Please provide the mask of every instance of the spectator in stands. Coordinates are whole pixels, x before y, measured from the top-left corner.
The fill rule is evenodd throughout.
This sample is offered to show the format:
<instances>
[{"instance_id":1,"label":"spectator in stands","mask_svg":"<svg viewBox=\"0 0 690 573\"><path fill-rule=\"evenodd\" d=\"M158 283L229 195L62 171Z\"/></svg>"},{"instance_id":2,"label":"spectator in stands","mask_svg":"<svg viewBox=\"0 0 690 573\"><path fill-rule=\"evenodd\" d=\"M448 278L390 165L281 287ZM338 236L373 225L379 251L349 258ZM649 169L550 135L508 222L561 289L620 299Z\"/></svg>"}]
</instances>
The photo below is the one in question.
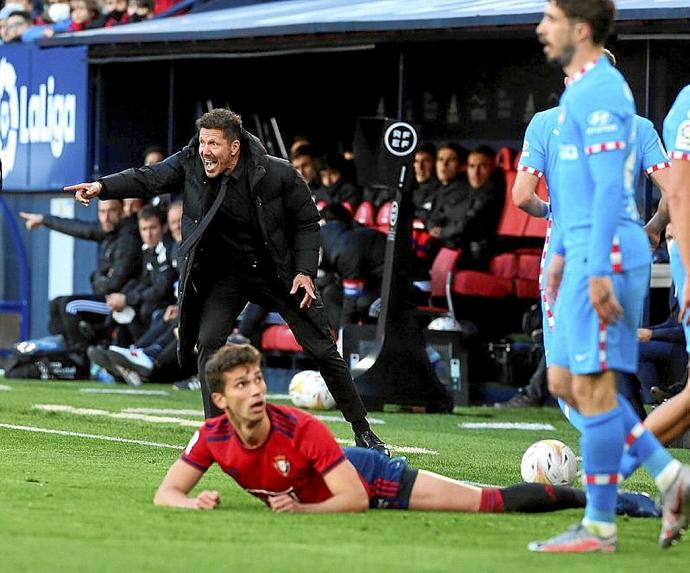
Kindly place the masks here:
<instances>
[{"instance_id":1,"label":"spectator in stands","mask_svg":"<svg viewBox=\"0 0 690 573\"><path fill-rule=\"evenodd\" d=\"M137 213L138 225L143 245L141 273L139 277L128 282L121 291L106 295L106 301L111 311L120 312L131 306L137 314L127 327L134 338L139 337L150 324L156 313L162 314L169 305L174 304L173 285L177 278L176 268L172 261L172 242L164 233L164 217L160 210L151 205L146 205Z\"/></svg>"},{"instance_id":2,"label":"spectator in stands","mask_svg":"<svg viewBox=\"0 0 690 573\"><path fill-rule=\"evenodd\" d=\"M292 157L297 149L305 145L312 145L311 140L307 136L301 135L296 135L293 139L290 145L290 157Z\"/></svg>"},{"instance_id":3,"label":"spectator in stands","mask_svg":"<svg viewBox=\"0 0 690 573\"><path fill-rule=\"evenodd\" d=\"M153 12L154 5L153 0L129 0L128 11L129 16L128 21L130 23L144 21L153 17L154 13Z\"/></svg>"},{"instance_id":4,"label":"spectator in stands","mask_svg":"<svg viewBox=\"0 0 690 573\"><path fill-rule=\"evenodd\" d=\"M24 33L32 27L33 23L30 13L25 11L14 11L9 14L6 20L5 24L3 40L4 43L20 42Z\"/></svg>"},{"instance_id":5,"label":"spectator in stands","mask_svg":"<svg viewBox=\"0 0 690 573\"><path fill-rule=\"evenodd\" d=\"M307 183L313 195L314 195L321 185L321 181L319 175L318 160L318 156L314 147L309 144L304 144L296 148L291 155L291 163L300 173Z\"/></svg>"},{"instance_id":6,"label":"spectator in stands","mask_svg":"<svg viewBox=\"0 0 690 573\"><path fill-rule=\"evenodd\" d=\"M485 265L495 238L495 232L503 205L504 191L503 174L496 170L495 153L489 146L479 146L469 153L467 164L467 182L452 183L442 188L436 205L428 220L428 225L431 235L439 239L449 248L462 249L460 266L469 267L480 267ZM443 185L446 174L442 169L439 179ZM445 150L441 149L439 155Z\"/></svg>"},{"instance_id":7,"label":"spectator in stands","mask_svg":"<svg viewBox=\"0 0 690 573\"><path fill-rule=\"evenodd\" d=\"M340 153L331 153L326 155L322 166L319 173L322 186L315 193L315 198L317 203L322 201L328 204L343 204L347 203L352 210L356 209L362 199L361 191L353 182L346 179L344 175L348 169L344 156Z\"/></svg>"},{"instance_id":8,"label":"spectator in stands","mask_svg":"<svg viewBox=\"0 0 690 573\"><path fill-rule=\"evenodd\" d=\"M111 27L119 24L123 24L129 22L128 5L128 0L105 0L105 12L99 19L95 21L93 27Z\"/></svg>"},{"instance_id":9,"label":"spectator in stands","mask_svg":"<svg viewBox=\"0 0 690 573\"><path fill-rule=\"evenodd\" d=\"M386 242L386 235L376 230L354 224L351 213L342 205L332 204L322 210L321 214L325 222L321 228L322 256L320 266L324 271L335 273L337 280L323 289L323 295L331 326L337 330L343 325L369 320L369 307L381 294Z\"/></svg>"},{"instance_id":10,"label":"spectator in stands","mask_svg":"<svg viewBox=\"0 0 690 573\"><path fill-rule=\"evenodd\" d=\"M68 9L66 18L58 20L51 20L52 23L44 26L35 26L23 34L22 41L33 41L41 37L51 37L55 34L69 32L76 32L91 28L93 23L98 19L101 13L97 0L71 0L71 3L67 4ZM52 14L55 18L60 16L53 7L60 7L65 4L51 4Z\"/></svg>"},{"instance_id":11,"label":"spectator in stands","mask_svg":"<svg viewBox=\"0 0 690 573\"><path fill-rule=\"evenodd\" d=\"M417 185L413 192L413 200L415 208L415 218L425 223L434 206L438 188L440 184L435 175L436 155L436 147L431 143L427 142L420 145L415 154L414 166Z\"/></svg>"},{"instance_id":12,"label":"spectator in stands","mask_svg":"<svg viewBox=\"0 0 690 573\"><path fill-rule=\"evenodd\" d=\"M187 147L160 163L107 176L98 181L65 187L65 191L74 191L76 200L87 205L91 199L162 194L181 187L184 193L183 242L179 255L181 261L179 288L180 324L179 356L183 369L192 363L196 347L206 417L212 417L220 412L211 401L208 386L204 383L206 362L217 349L224 345L238 315L248 300L279 310L309 357L316 361L329 388L345 417L352 425L357 444L387 452L385 445L372 431L366 418L367 413L354 385L351 375L330 334L323 306L313 281L316 274L320 238L319 217L307 185L290 164L268 155L258 139L243 129L240 116L227 109L212 109L196 121L198 132Z\"/></svg>"},{"instance_id":13,"label":"spectator in stands","mask_svg":"<svg viewBox=\"0 0 690 573\"><path fill-rule=\"evenodd\" d=\"M91 324L102 325L111 312L106 302L106 295L121 290L130 279L135 277L141 267L141 242L122 223L122 202L117 199L100 202L98 206L98 223L88 222L35 213L19 212L28 230L33 230L41 226L79 238L99 242L98 268L91 276L91 282L94 294L80 294L58 297L50 302L50 322L49 327L51 334L62 334L68 348L85 349L88 341L78 326L81 320Z\"/></svg>"}]
</instances>

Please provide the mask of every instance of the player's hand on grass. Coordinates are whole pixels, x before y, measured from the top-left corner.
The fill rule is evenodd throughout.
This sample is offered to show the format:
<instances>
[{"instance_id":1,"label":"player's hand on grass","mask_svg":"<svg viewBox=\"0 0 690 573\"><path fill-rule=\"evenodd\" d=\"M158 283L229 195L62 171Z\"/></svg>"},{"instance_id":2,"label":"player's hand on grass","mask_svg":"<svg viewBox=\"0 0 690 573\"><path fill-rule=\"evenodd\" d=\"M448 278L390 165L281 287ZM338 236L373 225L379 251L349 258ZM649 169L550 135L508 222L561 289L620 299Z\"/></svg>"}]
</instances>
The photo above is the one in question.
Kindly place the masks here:
<instances>
[{"instance_id":1,"label":"player's hand on grass","mask_svg":"<svg viewBox=\"0 0 690 573\"><path fill-rule=\"evenodd\" d=\"M623 317L623 310L618 301L615 295L611 278L607 276L594 276L589 278L589 290L590 300L599 318L607 324L613 324Z\"/></svg>"},{"instance_id":2,"label":"player's hand on grass","mask_svg":"<svg viewBox=\"0 0 690 573\"><path fill-rule=\"evenodd\" d=\"M305 290L305 294L300 304L300 308L309 308L316 297L314 283L311 277L302 273L298 273L293 281L290 294L295 294L301 288Z\"/></svg>"},{"instance_id":3,"label":"player's hand on grass","mask_svg":"<svg viewBox=\"0 0 690 573\"><path fill-rule=\"evenodd\" d=\"M75 192L75 200L88 207L90 200L96 198L102 190L102 184L97 181L95 182L81 183L74 185L64 187L63 190L69 192Z\"/></svg>"},{"instance_id":4,"label":"player's hand on grass","mask_svg":"<svg viewBox=\"0 0 690 573\"><path fill-rule=\"evenodd\" d=\"M42 225L44 218L45 217L41 214L24 212L20 210L19 214L21 218L25 220L26 229L30 231Z\"/></svg>"},{"instance_id":5,"label":"player's hand on grass","mask_svg":"<svg viewBox=\"0 0 690 573\"><path fill-rule=\"evenodd\" d=\"M546 298L552 305L557 298L564 271L565 261L563 256L559 254L554 254L546 273Z\"/></svg>"},{"instance_id":6,"label":"player's hand on grass","mask_svg":"<svg viewBox=\"0 0 690 573\"><path fill-rule=\"evenodd\" d=\"M273 512L288 512L293 513L300 512L301 508L301 504L288 494L279 494L268 498L269 504Z\"/></svg>"},{"instance_id":7,"label":"player's hand on grass","mask_svg":"<svg viewBox=\"0 0 690 573\"><path fill-rule=\"evenodd\" d=\"M214 509L220 504L220 496L218 491L212 490L203 490L195 499L195 508L207 510Z\"/></svg>"}]
</instances>

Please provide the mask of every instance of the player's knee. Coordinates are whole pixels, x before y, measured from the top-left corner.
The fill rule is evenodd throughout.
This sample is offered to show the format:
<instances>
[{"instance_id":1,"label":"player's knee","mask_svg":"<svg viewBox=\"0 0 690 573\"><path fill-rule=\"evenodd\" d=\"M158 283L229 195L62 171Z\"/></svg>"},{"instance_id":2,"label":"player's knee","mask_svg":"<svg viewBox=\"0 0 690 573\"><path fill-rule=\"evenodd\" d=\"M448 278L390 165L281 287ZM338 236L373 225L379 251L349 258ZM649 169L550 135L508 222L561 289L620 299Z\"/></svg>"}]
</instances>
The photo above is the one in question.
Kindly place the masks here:
<instances>
[{"instance_id":1,"label":"player's knee","mask_svg":"<svg viewBox=\"0 0 690 573\"><path fill-rule=\"evenodd\" d=\"M566 399L570 396L571 391L570 378L562 374L559 369L554 369L553 367L549 369L547 378L549 391L554 397Z\"/></svg>"}]
</instances>

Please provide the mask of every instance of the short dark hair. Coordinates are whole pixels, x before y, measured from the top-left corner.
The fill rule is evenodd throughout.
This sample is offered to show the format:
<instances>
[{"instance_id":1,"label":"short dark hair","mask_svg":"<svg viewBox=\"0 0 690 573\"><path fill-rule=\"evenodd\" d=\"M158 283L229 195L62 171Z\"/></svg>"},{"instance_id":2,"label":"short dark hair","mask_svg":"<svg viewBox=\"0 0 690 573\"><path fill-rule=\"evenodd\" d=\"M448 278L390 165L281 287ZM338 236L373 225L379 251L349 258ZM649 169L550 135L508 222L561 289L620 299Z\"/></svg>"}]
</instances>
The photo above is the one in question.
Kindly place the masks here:
<instances>
[{"instance_id":1,"label":"short dark hair","mask_svg":"<svg viewBox=\"0 0 690 573\"><path fill-rule=\"evenodd\" d=\"M616 9L613 0L549 0L564 12L569 20L580 20L589 24L592 29L592 39L594 44L599 45L603 45L611 32L616 13Z\"/></svg>"},{"instance_id":2,"label":"short dark hair","mask_svg":"<svg viewBox=\"0 0 690 573\"><path fill-rule=\"evenodd\" d=\"M437 151L436 146L431 142L423 142L416 148L416 153L425 153L429 155L435 159Z\"/></svg>"},{"instance_id":3,"label":"short dark hair","mask_svg":"<svg viewBox=\"0 0 690 573\"><path fill-rule=\"evenodd\" d=\"M227 141L231 142L239 138L242 127L242 123L241 116L228 109L220 108L215 108L204 114L196 120L196 126L198 130L202 129L218 129L222 130Z\"/></svg>"},{"instance_id":4,"label":"short dark hair","mask_svg":"<svg viewBox=\"0 0 690 573\"><path fill-rule=\"evenodd\" d=\"M305 143L296 148L292 154L291 159L296 159L300 157L307 156L316 159L317 155L318 155L316 149L313 145Z\"/></svg>"},{"instance_id":5,"label":"short dark hair","mask_svg":"<svg viewBox=\"0 0 690 573\"><path fill-rule=\"evenodd\" d=\"M461 164L467 164L467 159L469 154L466 148L456 143L452 142L447 142L438 146L437 152L442 149L449 149L455 152Z\"/></svg>"},{"instance_id":6,"label":"short dark hair","mask_svg":"<svg viewBox=\"0 0 690 573\"><path fill-rule=\"evenodd\" d=\"M495 160L496 156L496 151L488 145L479 145L471 150L469 154L478 154L483 155L492 159Z\"/></svg>"},{"instance_id":7,"label":"short dark hair","mask_svg":"<svg viewBox=\"0 0 690 573\"><path fill-rule=\"evenodd\" d=\"M206 365L206 380L210 393L218 392L219 393L223 391L225 386L224 374L239 366L248 365L260 364L261 360L261 354L256 348L249 344L227 344L214 353Z\"/></svg>"},{"instance_id":8,"label":"short dark hair","mask_svg":"<svg viewBox=\"0 0 690 573\"><path fill-rule=\"evenodd\" d=\"M335 220L346 223L352 226L353 222L353 215L344 205L337 203L329 204L321 210L321 218L328 222L328 221Z\"/></svg>"},{"instance_id":9,"label":"short dark hair","mask_svg":"<svg viewBox=\"0 0 690 573\"><path fill-rule=\"evenodd\" d=\"M30 12L21 10L17 10L12 12L7 16L6 20L9 20L9 18L17 16L21 17L24 21L25 23L32 24L33 22L32 16L31 16Z\"/></svg>"},{"instance_id":10,"label":"short dark hair","mask_svg":"<svg viewBox=\"0 0 690 573\"><path fill-rule=\"evenodd\" d=\"M137 217L139 221L144 220L153 219L157 219L161 225L165 224L165 221L163 213L159 208L151 204L145 204L139 212L138 210Z\"/></svg>"}]
</instances>

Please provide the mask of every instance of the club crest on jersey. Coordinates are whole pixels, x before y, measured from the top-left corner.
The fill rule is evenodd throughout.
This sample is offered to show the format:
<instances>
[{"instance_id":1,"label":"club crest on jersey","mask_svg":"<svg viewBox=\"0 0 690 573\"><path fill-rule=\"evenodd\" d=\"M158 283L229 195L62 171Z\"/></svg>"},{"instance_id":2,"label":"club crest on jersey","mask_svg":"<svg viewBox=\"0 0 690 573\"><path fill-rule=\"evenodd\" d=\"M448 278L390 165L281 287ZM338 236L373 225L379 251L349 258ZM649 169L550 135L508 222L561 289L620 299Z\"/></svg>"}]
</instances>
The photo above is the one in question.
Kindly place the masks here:
<instances>
[{"instance_id":1,"label":"club crest on jersey","mask_svg":"<svg viewBox=\"0 0 690 573\"><path fill-rule=\"evenodd\" d=\"M279 455L274 458L274 466L279 473L286 477L288 476L291 467L290 463L284 455Z\"/></svg>"},{"instance_id":2,"label":"club crest on jersey","mask_svg":"<svg viewBox=\"0 0 690 573\"><path fill-rule=\"evenodd\" d=\"M680 124L677 131L677 135L675 145L675 149L681 149L686 150L690 149L690 120L686 120Z\"/></svg>"}]
</instances>

